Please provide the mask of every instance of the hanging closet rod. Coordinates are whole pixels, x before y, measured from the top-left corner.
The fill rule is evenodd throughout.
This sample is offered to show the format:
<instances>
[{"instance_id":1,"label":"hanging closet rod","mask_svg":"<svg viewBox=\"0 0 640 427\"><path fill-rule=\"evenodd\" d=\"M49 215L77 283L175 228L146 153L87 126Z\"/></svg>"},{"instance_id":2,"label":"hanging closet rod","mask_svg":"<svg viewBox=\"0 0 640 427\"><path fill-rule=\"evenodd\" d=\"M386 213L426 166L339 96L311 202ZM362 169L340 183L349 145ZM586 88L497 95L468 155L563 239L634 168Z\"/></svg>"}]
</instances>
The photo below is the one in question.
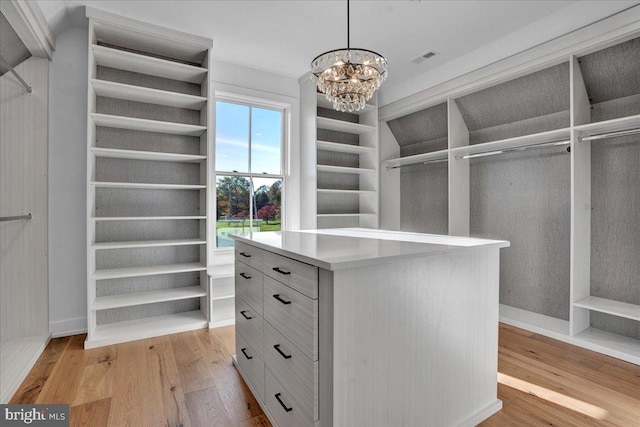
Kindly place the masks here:
<instances>
[{"instance_id":1,"label":"hanging closet rod","mask_svg":"<svg viewBox=\"0 0 640 427\"><path fill-rule=\"evenodd\" d=\"M640 128L635 128L633 129L625 130L593 135L580 138L580 141L588 141L604 139L614 137L632 135L640 133Z\"/></svg>"},{"instance_id":2,"label":"hanging closet rod","mask_svg":"<svg viewBox=\"0 0 640 427\"><path fill-rule=\"evenodd\" d=\"M420 165L424 165L432 163L436 163L446 161L449 159L445 158L443 159L438 159L423 161L404 164L392 166L386 166L386 169L389 170L400 168L408 166Z\"/></svg>"},{"instance_id":3,"label":"hanging closet rod","mask_svg":"<svg viewBox=\"0 0 640 427\"><path fill-rule=\"evenodd\" d=\"M0 217L0 222L10 221L25 220L31 220L32 218L32 214L30 213L26 215L16 216L12 216Z\"/></svg>"},{"instance_id":4,"label":"hanging closet rod","mask_svg":"<svg viewBox=\"0 0 640 427\"><path fill-rule=\"evenodd\" d=\"M471 154L460 156L455 156L456 160L467 159L490 156L511 152L522 151L541 148L556 146L561 146L570 144L570 141L564 140L550 142L532 145L525 146L521 147L509 148L504 149Z\"/></svg>"},{"instance_id":5,"label":"hanging closet rod","mask_svg":"<svg viewBox=\"0 0 640 427\"><path fill-rule=\"evenodd\" d=\"M32 89L29 85L15 70L5 59L0 53L0 61L2 64L4 66L14 75L25 88L30 94L32 90Z\"/></svg>"}]
</instances>

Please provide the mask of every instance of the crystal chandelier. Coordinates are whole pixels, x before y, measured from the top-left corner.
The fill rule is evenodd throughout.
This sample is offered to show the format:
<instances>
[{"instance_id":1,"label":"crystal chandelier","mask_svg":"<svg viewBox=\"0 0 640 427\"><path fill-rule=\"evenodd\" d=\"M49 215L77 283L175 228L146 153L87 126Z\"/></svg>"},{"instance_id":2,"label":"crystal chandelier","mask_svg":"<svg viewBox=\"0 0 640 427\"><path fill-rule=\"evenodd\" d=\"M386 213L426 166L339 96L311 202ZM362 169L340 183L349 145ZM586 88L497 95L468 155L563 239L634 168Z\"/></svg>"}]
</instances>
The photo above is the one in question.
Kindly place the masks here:
<instances>
[{"instance_id":1,"label":"crystal chandelier","mask_svg":"<svg viewBox=\"0 0 640 427\"><path fill-rule=\"evenodd\" d=\"M347 0L347 48L332 50L317 56L311 63L311 78L316 84L319 91L325 95L327 100L331 102L335 110L346 112L358 111L364 108L366 103L380 86L387 76L387 61L385 57L371 50L355 48L350 48L349 7L349 0Z\"/></svg>"}]
</instances>

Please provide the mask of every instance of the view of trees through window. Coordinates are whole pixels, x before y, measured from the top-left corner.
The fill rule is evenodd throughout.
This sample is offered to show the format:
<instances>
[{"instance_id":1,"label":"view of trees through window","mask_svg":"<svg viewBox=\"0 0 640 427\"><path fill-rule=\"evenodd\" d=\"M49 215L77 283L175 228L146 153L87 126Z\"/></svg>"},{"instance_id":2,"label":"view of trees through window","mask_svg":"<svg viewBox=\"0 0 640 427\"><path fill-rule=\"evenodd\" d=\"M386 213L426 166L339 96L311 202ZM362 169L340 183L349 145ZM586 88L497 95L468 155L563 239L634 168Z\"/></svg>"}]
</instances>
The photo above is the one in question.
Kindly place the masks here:
<instances>
[{"instance_id":1,"label":"view of trees through window","mask_svg":"<svg viewBox=\"0 0 640 427\"><path fill-rule=\"evenodd\" d=\"M282 192L283 180L281 163L282 129L282 111L262 108L240 104L218 101L216 105L216 238L218 247L233 246L233 239L227 236L231 233L255 231L277 231L281 229L282 209Z\"/></svg>"}]
</instances>

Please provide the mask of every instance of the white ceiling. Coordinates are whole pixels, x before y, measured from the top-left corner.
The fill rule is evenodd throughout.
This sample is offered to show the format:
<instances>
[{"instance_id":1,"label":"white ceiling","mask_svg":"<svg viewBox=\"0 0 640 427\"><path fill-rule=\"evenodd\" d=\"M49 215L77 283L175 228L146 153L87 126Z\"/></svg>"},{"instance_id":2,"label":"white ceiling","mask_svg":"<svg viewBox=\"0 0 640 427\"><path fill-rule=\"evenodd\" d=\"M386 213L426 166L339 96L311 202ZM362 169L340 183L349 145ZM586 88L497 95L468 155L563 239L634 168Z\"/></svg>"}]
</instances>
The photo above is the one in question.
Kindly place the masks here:
<instances>
[{"instance_id":1,"label":"white ceiling","mask_svg":"<svg viewBox=\"0 0 640 427\"><path fill-rule=\"evenodd\" d=\"M389 59L389 77L382 89L382 104L387 103L442 82L544 42L640 3L636 1L546 1L542 0L482 1L426 1L414 0L376 1L354 0L351 4L351 45L377 51ZM214 42L214 57L218 60L239 64L297 78L307 72L311 60L321 52L346 46L346 4L345 0L325 1L306 0L288 1L197 1L39 0L39 4L54 32L59 33L69 25L82 25L84 13L82 6L87 5L140 20L211 38ZM432 50L438 54L418 66L409 60Z\"/></svg>"}]
</instances>

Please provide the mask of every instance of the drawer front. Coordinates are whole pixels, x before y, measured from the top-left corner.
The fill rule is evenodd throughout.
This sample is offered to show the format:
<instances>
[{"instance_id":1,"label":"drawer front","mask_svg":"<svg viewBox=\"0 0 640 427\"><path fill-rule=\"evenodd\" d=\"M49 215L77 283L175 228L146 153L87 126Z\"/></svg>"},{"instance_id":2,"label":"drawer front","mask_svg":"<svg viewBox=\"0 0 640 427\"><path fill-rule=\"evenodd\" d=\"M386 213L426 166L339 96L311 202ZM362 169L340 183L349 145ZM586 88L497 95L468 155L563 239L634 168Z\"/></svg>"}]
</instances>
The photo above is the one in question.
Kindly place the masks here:
<instances>
[{"instance_id":1,"label":"drawer front","mask_svg":"<svg viewBox=\"0 0 640 427\"><path fill-rule=\"evenodd\" d=\"M265 251L263 254L263 272L276 280L289 286L299 292L313 299L317 299L318 273L318 268L280 255Z\"/></svg>"},{"instance_id":2,"label":"drawer front","mask_svg":"<svg viewBox=\"0 0 640 427\"><path fill-rule=\"evenodd\" d=\"M265 366L270 370L296 399L302 410L314 420L318 420L318 361L314 362L292 344L272 326L265 322L264 327L264 358Z\"/></svg>"},{"instance_id":3,"label":"drawer front","mask_svg":"<svg viewBox=\"0 0 640 427\"><path fill-rule=\"evenodd\" d=\"M246 302L261 316L263 315L263 274L259 271L248 266L240 262L236 261L235 266L235 296L241 298Z\"/></svg>"},{"instance_id":4,"label":"drawer front","mask_svg":"<svg viewBox=\"0 0 640 427\"><path fill-rule=\"evenodd\" d=\"M239 260L248 265L258 270L262 270L263 255L264 251L260 249L243 243L235 240L235 259Z\"/></svg>"},{"instance_id":5,"label":"drawer front","mask_svg":"<svg viewBox=\"0 0 640 427\"><path fill-rule=\"evenodd\" d=\"M236 359L244 379L249 383L257 394L261 401L264 401L264 364L255 351L247 342L245 338L240 334L236 332Z\"/></svg>"},{"instance_id":6,"label":"drawer front","mask_svg":"<svg viewBox=\"0 0 640 427\"><path fill-rule=\"evenodd\" d=\"M274 327L309 358L314 361L318 360L317 355L317 334L318 300L313 300L290 288L266 276L264 276L264 319Z\"/></svg>"},{"instance_id":7,"label":"drawer front","mask_svg":"<svg viewBox=\"0 0 640 427\"><path fill-rule=\"evenodd\" d=\"M310 416L303 411L290 392L286 390L267 367L265 370L265 397L264 401L267 408L279 427L314 427L314 422Z\"/></svg>"},{"instance_id":8,"label":"drawer front","mask_svg":"<svg viewBox=\"0 0 640 427\"><path fill-rule=\"evenodd\" d=\"M264 360L263 353L263 326L264 322L262 317L254 310L245 301L240 298L235 298L235 309L236 329L237 333L241 334L256 352L260 358Z\"/></svg>"}]
</instances>

